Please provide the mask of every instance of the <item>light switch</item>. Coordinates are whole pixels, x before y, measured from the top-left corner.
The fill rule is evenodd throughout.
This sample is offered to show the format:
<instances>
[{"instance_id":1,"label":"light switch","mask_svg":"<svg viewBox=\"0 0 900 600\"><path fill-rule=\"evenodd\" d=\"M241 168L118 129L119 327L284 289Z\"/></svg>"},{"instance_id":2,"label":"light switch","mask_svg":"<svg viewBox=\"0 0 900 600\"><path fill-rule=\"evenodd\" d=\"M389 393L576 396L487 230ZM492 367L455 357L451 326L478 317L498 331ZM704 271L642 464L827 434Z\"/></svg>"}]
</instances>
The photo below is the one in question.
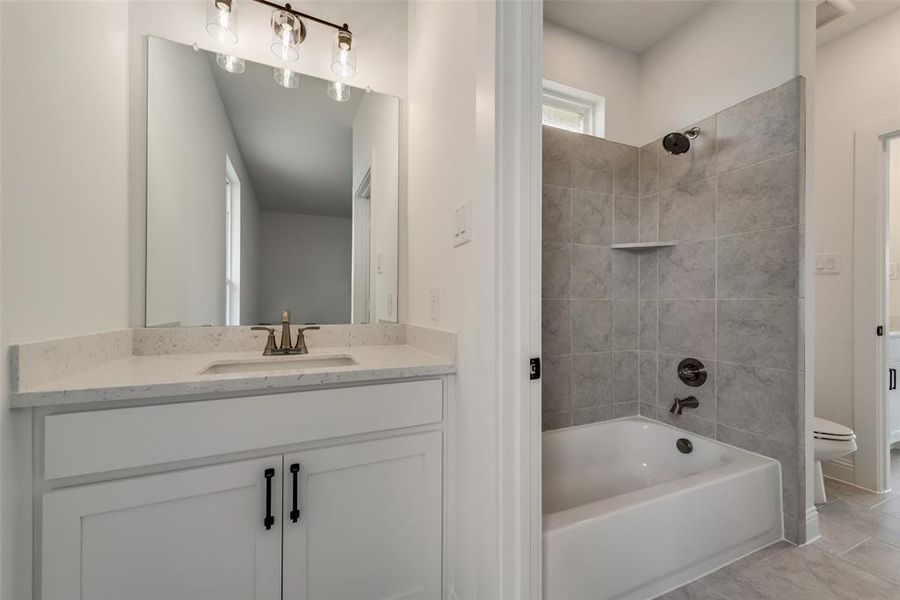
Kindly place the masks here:
<instances>
[{"instance_id":1,"label":"light switch","mask_svg":"<svg viewBox=\"0 0 900 600\"><path fill-rule=\"evenodd\" d=\"M889 263L889 279L894 280L900 279L900 263Z\"/></svg>"},{"instance_id":2,"label":"light switch","mask_svg":"<svg viewBox=\"0 0 900 600\"><path fill-rule=\"evenodd\" d=\"M378 253L377 256L376 266L376 270L377 274L382 274L383 272L383 257L382 253Z\"/></svg>"},{"instance_id":3,"label":"light switch","mask_svg":"<svg viewBox=\"0 0 900 600\"><path fill-rule=\"evenodd\" d=\"M453 210L452 219L453 247L457 247L471 241L471 207L469 202L465 202Z\"/></svg>"},{"instance_id":4,"label":"light switch","mask_svg":"<svg viewBox=\"0 0 900 600\"><path fill-rule=\"evenodd\" d=\"M440 288L436 286L431 288L430 293L430 316L431 320L436 321L440 320Z\"/></svg>"},{"instance_id":5,"label":"light switch","mask_svg":"<svg viewBox=\"0 0 900 600\"><path fill-rule=\"evenodd\" d=\"M388 317L393 317L393 301L392 292L388 292L386 302L386 308Z\"/></svg>"},{"instance_id":6,"label":"light switch","mask_svg":"<svg viewBox=\"0 0 900 600\"><path fill-rule=\"evenodd\" d=\"M821 254L816 256L815 269L817 274L840 274L840 254Z\"/></svg>"}]
</instances>

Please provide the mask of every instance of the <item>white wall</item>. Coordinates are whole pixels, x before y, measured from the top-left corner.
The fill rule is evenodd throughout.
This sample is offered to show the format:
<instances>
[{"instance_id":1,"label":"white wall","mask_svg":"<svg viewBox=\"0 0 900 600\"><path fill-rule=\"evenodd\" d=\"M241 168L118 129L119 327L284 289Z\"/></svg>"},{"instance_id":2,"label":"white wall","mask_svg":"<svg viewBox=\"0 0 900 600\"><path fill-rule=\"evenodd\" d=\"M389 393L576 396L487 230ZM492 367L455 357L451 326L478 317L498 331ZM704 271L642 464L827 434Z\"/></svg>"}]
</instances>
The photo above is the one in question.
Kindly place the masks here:
<instances>
[{"instance_id":1,"label":"white wall","mask_svg":"<svg viewBox=\"0 0 900 600\"><path fill-rule=\"evenodd\" d=\"M780 0L737 0L718 2L706 8L641 56L640 117L639 137L641 145L656 140L668 132L700 120L752 96L782 84L797 75L797 6L795 2Z\"/></svg>"},{"instance_id":2,"label":"white wall","mask_svg":"<svg viewBox=\"0 0 900 600\"><path fill-rule=\"evenodd\" d=\"M853 427L852 378L846 377L846 365L852 364L853 210L853 132L860 124L900 113L900 13L895 12L820 47L817 54L816 85L816 122L822 125L816 131L816 212L812 223L816 238L816 253L837 253L841 255L842 271L837 275L824 275L815 277L816 295L816 415Z\"/></svg>"},{"instance_id":3,"label":"white wall","mask_svg":"<svg viewBox=\"0 0 900 600\"><path fill-rule=\"evenodd\" d=\"M889 263L898 265L897 270L900 271L900 138L893 138L890 143L889 201L890 209L890 226ZM889 280L889 295L890 303L889 308L890 328L892 332L900 327L900 277Z\"/></svg>"},{"instance_id":4,"label":"white wall","mask_svg":"<svg viewBox=\"0 0 900 600\"><path fill-rule=\"evenodd\" d=\"M259 322L280 323L283 309L290 310L292 323L349 323L351 299L351 219L261 210L259 221L260 256L259 285Z\"/></svg>"},{"instance_id":5,"label":"white wall","mask_svg":"<svg viewBox=\"0 0 900 600\"><path fill-rule=\"evenodd\" d=\"M377 94L365 94L359 107L353 125L353 191L357 190L367 172L371 167L371 218L372 252L369 278L375 309L372 321L397 321L398 247L398 238L400 125L399 102L398 98ZM378 256L381 255L382 273L377 273Z\"/></svg>"},{"instance_id":6,"label":"white wall","mask_svg":"<svg viewBox=\"0 0 900 600\"><path fill-rule=\"evenodd\" d=\"M451 487L448 491L448 554L451 572L447 573L451 593L461 600L500 599L499 524L497 518L499 475L496 471L498 397L495 385L495 297L496 285L494 221L495 208L494 123L495 107L494 78L495 4L491 2L439 2L420 0L411 2L409 26L408 216L409 322L458 332L458 370L449 404L452 433L447 442ZM454 249L451 236L451 210L466 200L472 204L473 240ZM440 316L436 321L430 318L429 289L440 288Z\"/></svg>"},{"instance_id":7,"label":"white wall","mask_svg":"<svg viewBox=\"0 0 900 600\"><path fill-rule=\"evenodd\" d=\"M147 325L225 325L225 205L226 155L230 159L240 182L241 248L241 276L249 275L248 285L242 288L241 299L247 299L257 289L252 285L256 264L243 264L256 256L256 229L250 227L258 210L253 186L236 141L206 54L194 51L191 47L151 37L149 41L148 164Z\"/></svg>"},{"instance_id":8,"label":"white wall","mask_svg":"<svg viewBox=\"0 0 900 600\"><path fill-rule=\"evenodd\" d=\"M605 139L633 145L640 145L639 129L640 61L639 56L577 33L553 23L545 22L543 33L543 60L544 78L605 97Z\"/></svg>"}]
</instances>

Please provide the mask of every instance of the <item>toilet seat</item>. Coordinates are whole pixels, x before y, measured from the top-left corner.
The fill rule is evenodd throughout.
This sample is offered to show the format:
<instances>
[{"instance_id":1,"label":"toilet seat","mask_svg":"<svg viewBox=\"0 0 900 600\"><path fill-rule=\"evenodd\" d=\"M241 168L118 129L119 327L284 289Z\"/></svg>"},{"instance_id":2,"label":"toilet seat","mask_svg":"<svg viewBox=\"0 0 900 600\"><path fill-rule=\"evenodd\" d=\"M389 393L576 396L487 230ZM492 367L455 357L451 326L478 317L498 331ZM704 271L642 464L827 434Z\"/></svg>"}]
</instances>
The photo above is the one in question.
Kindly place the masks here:
<instances>
[{"instance_id":1,"label":"toilet seat","mask_svg":"<svg viewBox=\"0 0 900 600\"><path fill-rule=\"evenodd\" d=\"M816 504L827 501L824 484L824 476L822 470L822 461L838 459L857 451L856 436L852 429L843 425L824 419L814 417L813 427L816 487L814 491Z\"/></svg>"}]
</instances>

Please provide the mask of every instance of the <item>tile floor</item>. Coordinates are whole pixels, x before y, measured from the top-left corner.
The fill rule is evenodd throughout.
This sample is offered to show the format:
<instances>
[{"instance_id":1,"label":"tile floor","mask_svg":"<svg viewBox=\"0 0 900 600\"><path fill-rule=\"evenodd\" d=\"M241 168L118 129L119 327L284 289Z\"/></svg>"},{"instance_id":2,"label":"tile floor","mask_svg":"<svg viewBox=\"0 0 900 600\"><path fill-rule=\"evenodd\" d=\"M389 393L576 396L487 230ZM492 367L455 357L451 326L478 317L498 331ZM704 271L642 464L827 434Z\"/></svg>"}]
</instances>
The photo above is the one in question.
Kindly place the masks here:
<instances>
[{"instance_id":1,"label":"tile floor","mask_svg":"<svg viewBox=\"0 0 900 600\"><path fill-rule=\"evenodd\" d=\"M821 538L806 546L796 547L786 542L780 542L721 569L701 579L660 597L660 600L749 600L766 599L789 600L835 600L856 599L861 600L900 599L900 451L894 449L891 456L894 494L874 495L837 482L827 481L828 503L819 506Z\"/></svg>"}]
</instances>

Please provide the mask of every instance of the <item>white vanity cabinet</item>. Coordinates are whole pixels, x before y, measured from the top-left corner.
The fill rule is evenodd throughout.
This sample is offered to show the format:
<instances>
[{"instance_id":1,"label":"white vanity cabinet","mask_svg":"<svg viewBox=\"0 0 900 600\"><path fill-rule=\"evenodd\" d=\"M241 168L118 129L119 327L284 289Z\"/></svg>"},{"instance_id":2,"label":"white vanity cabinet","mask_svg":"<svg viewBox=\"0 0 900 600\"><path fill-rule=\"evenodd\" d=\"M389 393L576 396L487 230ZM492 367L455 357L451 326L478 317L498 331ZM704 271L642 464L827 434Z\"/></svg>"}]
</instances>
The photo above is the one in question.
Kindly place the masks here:
<instances>
[{"instance_id":1,"label":"white vanity cabinet","mask_svg":"<svg viewBox=\"0 0 900 600\"><path fill-rule=\"evenodd\" d=\"M281 597L281 520L267 530L264 526L266 473L271 468L272 510L280 514L281 456L266 458L62 489L44 495L42 527L42 597L47 600L161 600L275 600Z\"/></svg>"},{"instance_id":2,"label":"white vanity cabinet","mask_svg":"<svg viewBox=\"0 0 900 600\"><path fill-rule=\"evenodd\" d=\"M40 589L41 600L355 600L382 599L437 600L442 596L443 391L440 379L223 400L222 407L241 415L242 402L256 403L258 417L247 423L228 418L209 425L209 431L230 431L229 438L212 442L205 436L184 437L186 419L203 418L204 402L56 413L43 416L44 473L67 480L41 496ZM389 416L368 421L372 430L360 429L357 416L343 414L344 408L387 399L379 409L387 414L418 401L417 409L397 414L394 427ZM188 460L214 460L204 448L217 448L228 460L188 469L176 462L169 471L158 457L172 460L172 446ZM113 480L78 484L85 474L100 480L112 462L121 466ZM108 459L102 446L116 443L120 456ZM134 468L164 472L127 476ZM238 460L250 445L259 456ZM266 445L265 432L275 433L278 444ZM285 443L286 430L296 431L294 443ZM155 438L159 450L145 442ZM310 429L309 418L319 425Z\"/></svg>"}]
</instances>

